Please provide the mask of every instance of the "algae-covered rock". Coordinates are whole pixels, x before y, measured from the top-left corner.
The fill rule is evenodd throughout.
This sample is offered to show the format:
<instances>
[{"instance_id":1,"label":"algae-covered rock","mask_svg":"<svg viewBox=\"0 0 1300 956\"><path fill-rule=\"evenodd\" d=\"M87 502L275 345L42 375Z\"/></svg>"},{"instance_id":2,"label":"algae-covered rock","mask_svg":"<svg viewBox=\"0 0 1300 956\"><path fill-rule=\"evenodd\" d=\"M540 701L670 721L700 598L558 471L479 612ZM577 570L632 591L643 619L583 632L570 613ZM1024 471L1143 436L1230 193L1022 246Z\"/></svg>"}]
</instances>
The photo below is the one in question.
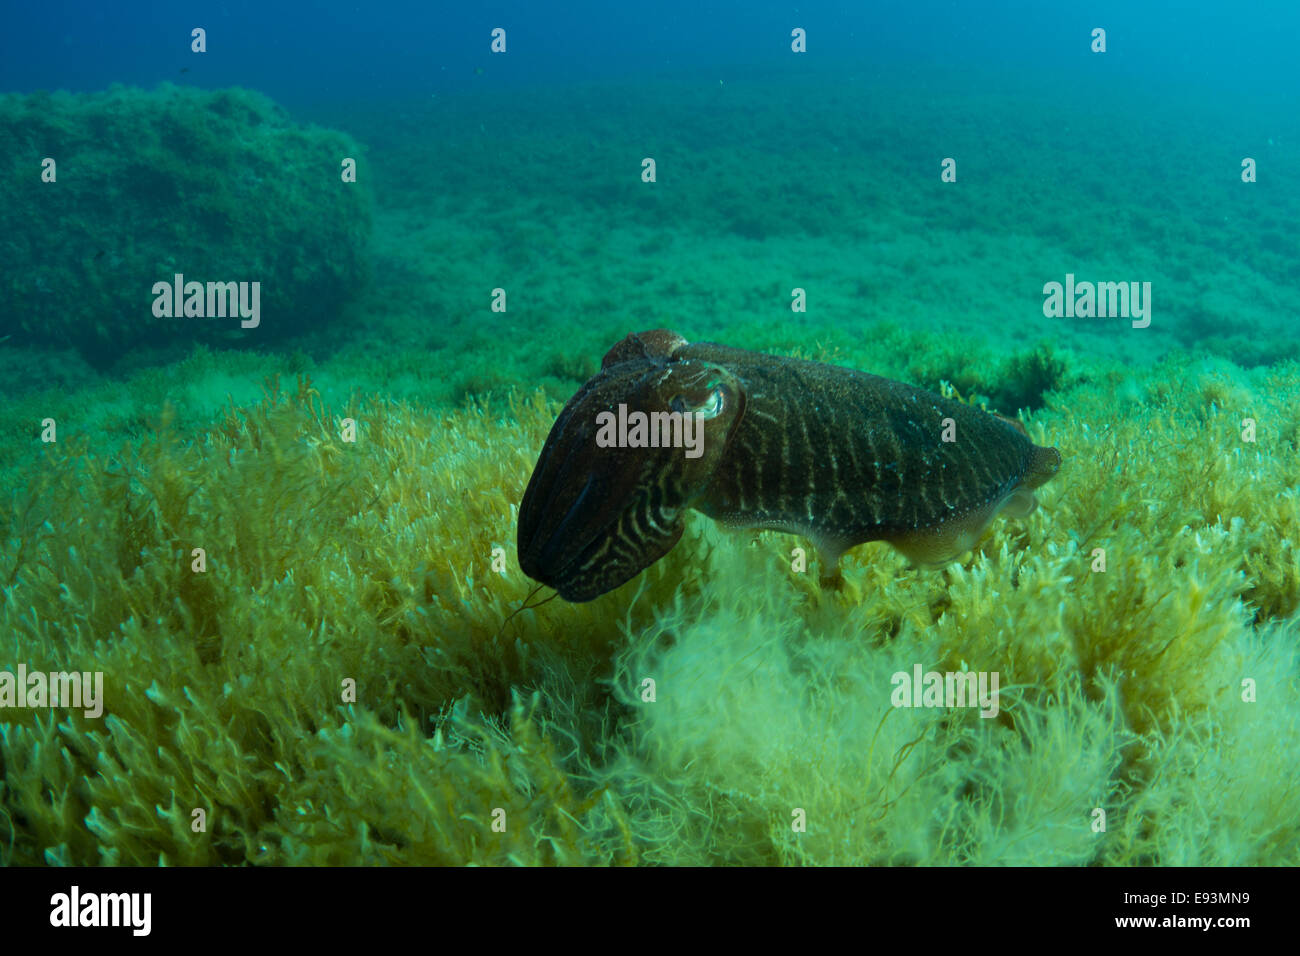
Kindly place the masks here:
<instances>
[{"instance_id":1,"label":"algae-covered rock","mask_svg":"<svg viewBox=\"0 0 1300 956\"><path fill-rule=\"evenodd\" d=\"M0 336L13 335L14 341L75 348L96 364L107 364L132 348L198 340L258 344L313 328L332 318L364 278L366 246L371 224L369 192L363 184L342 181L344 158L359 156L357 143L341 132L298 124L264 95L240 89L210 92L165 85L151 92L116 85L104 93L0 94L0 161L6 195L0 206ZM191 298L189 312L162 309L159 283L175 286L177 274L203 285L203 295ZM209 283L244 283L246 314L236 314L228 285L209 295ZM182 288L182 301L199 287Z\"/></svg>"}]
</instances>

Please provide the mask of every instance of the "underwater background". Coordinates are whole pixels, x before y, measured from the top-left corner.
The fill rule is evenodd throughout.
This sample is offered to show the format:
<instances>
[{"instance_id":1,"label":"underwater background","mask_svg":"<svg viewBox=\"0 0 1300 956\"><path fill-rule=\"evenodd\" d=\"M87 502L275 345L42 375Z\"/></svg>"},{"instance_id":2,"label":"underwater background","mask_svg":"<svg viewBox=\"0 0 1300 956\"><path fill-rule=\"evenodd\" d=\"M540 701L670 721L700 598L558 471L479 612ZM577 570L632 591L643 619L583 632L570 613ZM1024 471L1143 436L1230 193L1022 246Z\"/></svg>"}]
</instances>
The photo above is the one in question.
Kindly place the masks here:
<instances>
[{"instance_id":1,"label":"underwater background","mask_svg":"<svg viewBox=\"0 0 1300 956\"><path fill-rule=\"evenodd\" d=\"M1291 3L356 3L52 3L6 7L0 35L0 864L766 864L1293 865L1300 861L1300 245L1300 9ZM1019 416L1033 441L1058 448L1065 462L1028 519L996 521L972 552L942 569L919 570L880 542L849 551L839 591L790 566L794 535L725 529L695 515L676 550L625 585L587 604L540 603L514 555L518 504L558 410L626 334L656 328L737 347L852 366ZM892 706L892 676L916 669L999 673L1000 711ZM261 283L260 319L159 315L154 283L186 279ZM1150 321L1045 315L1045 284L1149 281ZM25 671L103 673L103 712L19 703L3 676Z\"/></svg>"}]
</instances>

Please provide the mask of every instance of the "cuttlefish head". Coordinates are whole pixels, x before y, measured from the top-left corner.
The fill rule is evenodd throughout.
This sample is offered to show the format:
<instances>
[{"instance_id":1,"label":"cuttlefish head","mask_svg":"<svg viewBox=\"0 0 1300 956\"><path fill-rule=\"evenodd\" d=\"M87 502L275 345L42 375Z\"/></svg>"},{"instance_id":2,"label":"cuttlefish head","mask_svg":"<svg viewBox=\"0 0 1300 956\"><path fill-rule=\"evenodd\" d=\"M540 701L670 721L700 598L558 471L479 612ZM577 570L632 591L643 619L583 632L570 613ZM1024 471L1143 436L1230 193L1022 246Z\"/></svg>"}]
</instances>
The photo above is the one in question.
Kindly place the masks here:
<instances>
[{"instance_id":1,"label":"cuttlefish head","mask_svg":"<svg viewBox=\"0 0 1300 956\"><path fill-rule=\"evenodd\" d=\"M551 430L523 497L518 518L517 552L521 568L528 576L557 590L566 601L588 601L626 582L672 549L684 531L684 512L704 491L723 458L728 441L743 414L745 399L739 381L726 369L703 360L674 360L671 350L685 341L672 333L655 332L629 337L610 351L601 370L568 401ZM617 435L621 404L629 418L636 412L644 413L659 447L627 447L637 440L629 427L626 446L609 441ZM672 432L674 411L683 427Z\"/></svg>"}]
</instances>

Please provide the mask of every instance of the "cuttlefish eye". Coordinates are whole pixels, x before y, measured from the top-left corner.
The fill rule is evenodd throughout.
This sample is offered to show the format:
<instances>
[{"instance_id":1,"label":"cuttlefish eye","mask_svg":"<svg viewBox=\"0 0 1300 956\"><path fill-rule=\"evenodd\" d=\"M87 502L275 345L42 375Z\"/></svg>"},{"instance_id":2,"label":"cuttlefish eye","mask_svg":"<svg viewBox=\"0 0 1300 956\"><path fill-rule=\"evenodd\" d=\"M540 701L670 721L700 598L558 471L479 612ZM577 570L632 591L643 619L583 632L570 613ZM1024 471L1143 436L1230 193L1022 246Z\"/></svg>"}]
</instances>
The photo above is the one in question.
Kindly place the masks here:
<instances>
[{"instance_id":1,"label":"cuttlefish eye","mask_svg":"<svg viewBox=\"0 0 1300 956\"><path fill-rule=\"evenodd\" d=\"M717 384L701 397L698 393L688 393L675 395L669 403L671 408L674 412L697 414L706 420L715 418L722 413L726 406L727 400L726 394L727 388L723 385Z\"/></svg>"}]
</instances>

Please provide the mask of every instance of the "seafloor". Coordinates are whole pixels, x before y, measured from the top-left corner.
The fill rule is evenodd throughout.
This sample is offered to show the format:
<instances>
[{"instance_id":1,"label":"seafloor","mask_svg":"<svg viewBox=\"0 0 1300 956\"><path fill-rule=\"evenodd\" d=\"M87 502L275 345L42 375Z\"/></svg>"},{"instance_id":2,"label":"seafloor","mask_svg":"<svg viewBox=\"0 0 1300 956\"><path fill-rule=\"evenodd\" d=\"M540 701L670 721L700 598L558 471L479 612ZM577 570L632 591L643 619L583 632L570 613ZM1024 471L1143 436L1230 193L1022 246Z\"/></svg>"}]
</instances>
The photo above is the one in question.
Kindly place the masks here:
<instances>
[{"instance_id":1,"label":"seafloor","mask_svg":"<svg viewBox=\"0 0 1300 956\"><path fill-rule=\"evenodd\" d=\"M0 342L5 388L0 453L7 503L0 554L0 667L104 672L106 716L36 709L0 711L0 863L27 863L1300 864L1300 343L1292 311L1300 276L1300 119L1268 127L1273 106L1129 85L1023 89L1013 78L822 76L801 81L744 74L526 92L487 90L406 102L334 104L300 112L366 144L361 170L376 198L370 278L336 320L274 347L134 349L105 369L72 352ZM790 535L724 531L698 518L675 551L637 579L588 605L554 600L506 620L533 587L514 562L516 507L557 409L626 333L660 326L730 345L844 363L1021 414L1034 441L1059 448L1065 464L1028 520L997 522L972 554L942 570L916 570L881 543L851 551L838 593L790 571ZM891 674L916 666L1001 673L1000 716L890 706ZM1043 318L1041 286L1065 277L1152 283L1152 322ZM1259 182L1241 183L1241 157L1258 159ZM944 156L958 158L958 182L939 182ZM37 440L44 418L60 423L57 444ZM358 420L359 441L340 441L340 418ZM640 182L642 157L656 157L658 182ZM807 313L791 313L792 288L807 289ZM508 289L508 311L490 310L495 287Z\"/></svg>"}]
</instances>

